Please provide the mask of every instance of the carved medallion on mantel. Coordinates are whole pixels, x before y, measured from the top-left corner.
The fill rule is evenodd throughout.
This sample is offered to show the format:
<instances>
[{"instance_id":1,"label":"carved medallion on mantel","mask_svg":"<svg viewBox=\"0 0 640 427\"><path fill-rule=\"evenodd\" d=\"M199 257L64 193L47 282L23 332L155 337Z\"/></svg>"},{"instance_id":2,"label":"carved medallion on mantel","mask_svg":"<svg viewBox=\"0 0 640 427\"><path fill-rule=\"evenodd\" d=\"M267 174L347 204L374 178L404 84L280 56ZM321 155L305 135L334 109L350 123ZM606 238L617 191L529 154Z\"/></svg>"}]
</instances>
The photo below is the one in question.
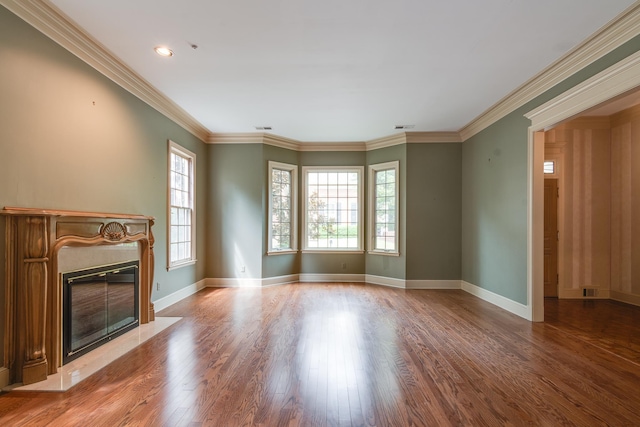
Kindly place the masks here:
<instances>
[{"instance_id":1,"label":"carved medallion on mantel","mask_svg":"<svg viewBox=\"0 0 640 427\"><path fill-rule=\"evenodd\" d=\"M153 280L154 257L153 250L154 240L152 229L155 218L139 215L115 214L5 207L0 214L6 216L6 243L5 356L5 367L9 369L11 382L33 383L46 379L47 375L54 374L62 364L62 286L58 267L58 253L64 246L87 247L137 242L139 246L140 259L139 302L140 323L144 324L154 320L155 316L151 296Z\"/></svg>"}]
</instances>

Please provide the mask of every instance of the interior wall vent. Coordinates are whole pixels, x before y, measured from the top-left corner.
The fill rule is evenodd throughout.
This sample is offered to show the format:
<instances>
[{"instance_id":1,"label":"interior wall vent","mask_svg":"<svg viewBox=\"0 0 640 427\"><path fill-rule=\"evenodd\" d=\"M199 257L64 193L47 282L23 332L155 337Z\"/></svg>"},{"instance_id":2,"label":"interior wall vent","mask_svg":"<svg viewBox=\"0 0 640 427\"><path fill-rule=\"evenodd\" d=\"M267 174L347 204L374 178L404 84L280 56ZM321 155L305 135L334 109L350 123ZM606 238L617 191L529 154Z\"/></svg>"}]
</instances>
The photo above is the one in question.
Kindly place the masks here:
<instances>
[{"instance_id":1,"label":"interior wall vent","mask_svg":"<svg viewBox=\"0 0 640 427\"><path fill-rule=\"evenodd\" d=\"M272 127L270 126L255 126L255 129L258 130L272 130Z\"/></svg>"},{"instance_id":2,"label":"interior wall vent","mask_svg":"<svg viewBox=\"0 0 640 427\"><path fill-rule=\"evenodd\" d=\"M415 127L415 125L397 125L393 128L396 130L407 129L411 129Z\"/></svg>"},{"instance_id":3,"label":"interior wall vent","mask_svg":"<svg viewBox=\"0 0 640 427\"><path fill-rule=\"evenodd\" d=\"M598 290L594 288L584 288L582 289L583 297L597 297L598 295Z\"/></svg>"}]
</instances>

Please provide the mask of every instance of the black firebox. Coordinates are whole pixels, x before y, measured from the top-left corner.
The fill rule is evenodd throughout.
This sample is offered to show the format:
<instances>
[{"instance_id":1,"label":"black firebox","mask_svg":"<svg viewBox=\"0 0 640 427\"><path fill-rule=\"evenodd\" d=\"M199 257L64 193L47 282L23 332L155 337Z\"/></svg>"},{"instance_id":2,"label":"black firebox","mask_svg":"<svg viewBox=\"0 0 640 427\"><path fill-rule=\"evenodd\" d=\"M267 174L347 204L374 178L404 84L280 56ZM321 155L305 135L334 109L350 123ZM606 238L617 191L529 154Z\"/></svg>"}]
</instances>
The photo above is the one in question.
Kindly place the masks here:
<instances>
[{"instance_id":1,"label":"black firebox","mask_svg":"<svg viewBox=\"0 0 640 427\"><path fill-rule=\"evenodd\" d=\"M139 322L139 268L138 261L127 262L63 274L63 365L107 342L113 338L138 326Z\"/></svg>"}]
</instances>

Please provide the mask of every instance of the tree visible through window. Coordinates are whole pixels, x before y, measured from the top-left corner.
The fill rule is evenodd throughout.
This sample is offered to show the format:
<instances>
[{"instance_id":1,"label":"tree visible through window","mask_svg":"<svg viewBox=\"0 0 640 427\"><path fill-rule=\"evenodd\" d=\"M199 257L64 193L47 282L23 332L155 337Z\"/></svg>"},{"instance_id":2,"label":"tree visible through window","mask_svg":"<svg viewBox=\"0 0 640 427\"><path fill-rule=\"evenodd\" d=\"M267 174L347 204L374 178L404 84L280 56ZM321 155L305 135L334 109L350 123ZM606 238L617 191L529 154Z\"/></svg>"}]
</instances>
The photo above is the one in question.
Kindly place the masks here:
<instances>
[{"instance_id":1,"label":"tree visible through window","mask_svg":"<svg viewBox=\"0 0 640 427\"><path fill-rule=\"evenodd\" d=\"M269 220L269 252L289 251L295 250L296 216L296 208L297 166L274 162L269 162L270 186L270 193L269 207L270 211Z\"/></svg>"},{"instance_id":2,"label":"tree visible through window","mask_svg":"<svg viewBox=\"0 0 640 427\"><path fill-rule=\"evenodd\" d=\"M371 214L372 218L371 225L373 235L372 238L372 250L385 252L398 253L398 234L397 230L398 220L398 162L390 162L384 164L374 165L370 166L370 181L372 186L371 197Z\"/></svg>"},{"instance_id":3,"label":"tree visible through window","mask_svg":"<svg viewBox=\"0 0 640 427\"><path fill-rule=\"evenodd\" d=\"M361 250L361 180L362 168L339 168L331 169L311 167L306 167L305 172L305 249L316 250L326 250L330 249L341 250Z\"/></svg>"}]
</instances>

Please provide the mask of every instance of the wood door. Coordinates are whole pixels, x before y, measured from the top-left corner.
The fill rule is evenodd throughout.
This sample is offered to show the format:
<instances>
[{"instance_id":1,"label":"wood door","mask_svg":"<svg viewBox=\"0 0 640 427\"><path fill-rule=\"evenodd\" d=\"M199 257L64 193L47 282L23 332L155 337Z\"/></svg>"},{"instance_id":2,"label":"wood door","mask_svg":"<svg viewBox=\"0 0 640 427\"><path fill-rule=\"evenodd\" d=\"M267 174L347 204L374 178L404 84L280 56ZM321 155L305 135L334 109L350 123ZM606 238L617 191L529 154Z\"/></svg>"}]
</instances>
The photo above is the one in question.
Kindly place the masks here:
<instances>
[{"instance_id":1,"label":"wood door","mask_svg":"<svg viewBox=\"0 0 640 427\"><path fill-rule=\"evenodd\" d=\"M544 297L558 297L558 194L558 179L545 179L544 192Z\"/></svg>"}]
</instances>

